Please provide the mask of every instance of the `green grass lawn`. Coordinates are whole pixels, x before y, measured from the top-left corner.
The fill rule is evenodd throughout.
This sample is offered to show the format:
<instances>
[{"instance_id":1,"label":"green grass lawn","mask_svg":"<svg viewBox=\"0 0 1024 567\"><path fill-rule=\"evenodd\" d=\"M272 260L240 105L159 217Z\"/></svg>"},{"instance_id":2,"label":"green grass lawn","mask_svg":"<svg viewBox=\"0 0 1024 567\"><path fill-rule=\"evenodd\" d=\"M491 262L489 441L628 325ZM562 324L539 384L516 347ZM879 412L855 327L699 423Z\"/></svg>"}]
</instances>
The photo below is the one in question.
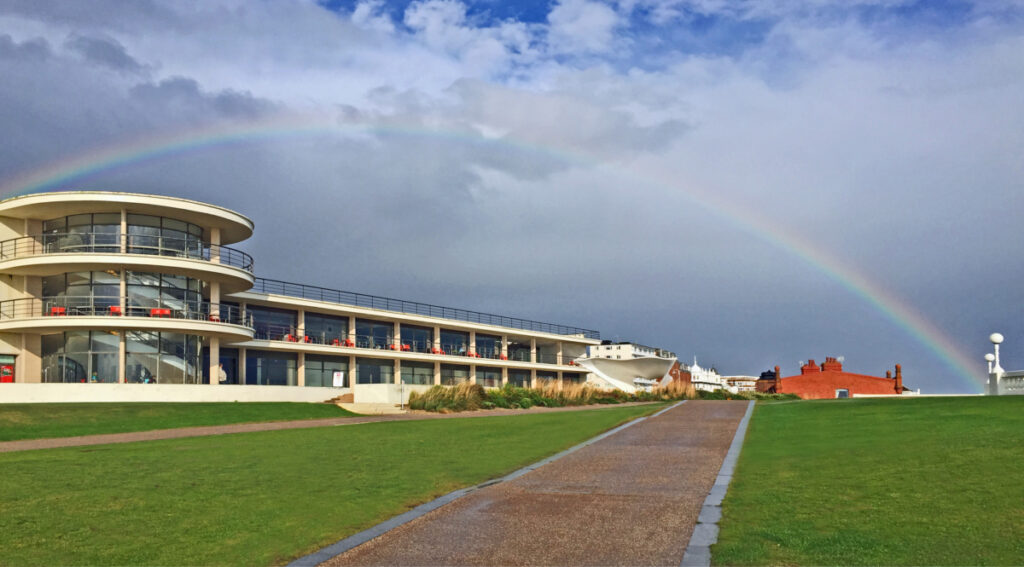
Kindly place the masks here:
<instances>
[{"instance_id":1,"label":"green grass lawn","mask_svg":"<svg viewBox=\"0 0 1024 567\"><path fill-rule=\"evenodd\" d=\"M719 543L712 548L713 563L722 565L1024 565L1024 396L993 398L925 398L906 400L829 400L757 405L734 478L724 504Z\"/></svg>"},{"instance_id":2,"label":"green grass lawn","mask_svg":"<svg viewBox=\"0 0 1024 567\"><path fill-rule=\"evenodd\" d=\"M0 441L142 431L161 429L241 423L295 420L352 416L353 414L332 404L292 403L66 403L62 404L0 404Z\"/></svg>"},{"instance_id":3,"label":"green grass lawn","mask_svg":"<svg viewBox=\"0 0 1024 567\"><path fill-rule=\"evenodd\" d=\"M660 409L664 404L561 413L384 423L229 435L0 454L0 565L262 565L283 563L366 528L439 495L501 475L573 445L628 420Z\"/></svg>"}]
</instances>

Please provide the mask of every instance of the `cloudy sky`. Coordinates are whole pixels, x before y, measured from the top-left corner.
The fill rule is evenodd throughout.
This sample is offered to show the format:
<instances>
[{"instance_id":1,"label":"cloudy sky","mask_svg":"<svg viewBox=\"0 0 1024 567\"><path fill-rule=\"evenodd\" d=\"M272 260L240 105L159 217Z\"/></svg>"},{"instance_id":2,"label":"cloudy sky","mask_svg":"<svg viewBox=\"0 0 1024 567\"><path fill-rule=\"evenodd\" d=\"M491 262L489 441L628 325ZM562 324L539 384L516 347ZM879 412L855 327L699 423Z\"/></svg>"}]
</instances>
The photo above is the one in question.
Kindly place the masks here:
<instances>
[{"instance_id":1,"label":"cloudy sky","mask_svg":"<svg viewBox=\"0 0 1024 567\"><path fill-rule=\"evenodd\" d=\"M600 329L603 337L669 348L729 374L755 374L778 363L790 375L803 359L845 355L847 370L878 375L901 362L908 385L929 392L979 392L990 331L1005 333L1004 366L1024 369L1024 262L1024 229L1024 1L827 0L415 1L325 1L0 0L0 186L5 196L32 190L99 189L156 193L203 200L238 210L256 220L256 236L240 246L255 256L260 276Z\"/></svg>"}]
</instances>

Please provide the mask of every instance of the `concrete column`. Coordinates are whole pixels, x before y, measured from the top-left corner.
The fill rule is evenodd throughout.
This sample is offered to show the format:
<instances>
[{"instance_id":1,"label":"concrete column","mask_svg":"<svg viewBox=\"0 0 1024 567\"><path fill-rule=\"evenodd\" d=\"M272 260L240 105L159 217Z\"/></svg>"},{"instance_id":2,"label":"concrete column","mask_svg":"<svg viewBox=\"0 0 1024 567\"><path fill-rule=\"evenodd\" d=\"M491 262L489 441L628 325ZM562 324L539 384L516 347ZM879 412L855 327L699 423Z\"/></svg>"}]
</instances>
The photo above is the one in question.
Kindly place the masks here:
<instances>
[{"instance_id":1,"label":"concrete column","mask_svg":"<svg viewBox=\"0 0 1024 567\"><path fill-rule=\"evenodd\" d=\"M401 340L401 326L400 322L396 321L394 323L393 339L393 343L396 347L400 352L402 343Z\"/></svg>"},{"instance_id":2,"label":"concrete column","mask_svg":"<svg viewBox=\"0 0 1024 567\"><path fill-rule=\"evenodd\" d=\"M470 383L476 384L477 383L476 376L476 368L477 368L475 364L471 364L470 367L469 373L469 377Z\"/></svg>"},{"instance_id":3,"label":"concrete column","mask_svg":"<svg viewBox=\"0 0 1024 567\"><path fill-rule=\"evenodd\" d=\"M434 385L441 385L441 362L434 362Z\"/></svg>"},{"instance_id":4,"label":"concrete column","mask_svg":"<svg viewBox=\"0 0 1024 567\"><path fill-rule=\"evenodd\" d=\"M126 270L122 269L119 272L120 276L119 285L119 304L121 311L122 316L128 315L126 308Z\"/></svg>"},{"instance_id":5,"label":"concrete column","mask_svg":"<svg viewBox=\"0 0 1024 567\"><path fill-rule=\"evenodd\" d=\"M508 367L502 367L501 372L502 372L501 377L501 386L503 387L508 384L509 376L509 371Z\"/></svg>"},{"instance_id":6,"label":"concrete column","mask_svg":"<svg viewBox=\"0 0 1024 567\"><path fill-rule=\"evenodd\" d=\"M536 339L531 337L530 344L530 362L537 363L537 352Z\"/></svg>"},{"instance_id":7,"label":"concrete column","mask_svg":"<svg viewBox=\"0 0 1024 567\"><path fill-rule=\"evenodd\" d=\"M121 213L120 226L120 252L123 254L127 252L128 237L127 222L127 210L123 207L120 212Z\"/></svg>"},{"instance_id":8,"label":"concrete column","mask_svg":"<svg viewBox=\"0 0 1024 567\"><path fill-rule=\"evenodd\" d=\"M469 338L468 353L477 353L476 346L476 335L475 331L469 331Z\"/></svg>"},{"instance_id":9,"label":"concrete column","mask_svg":"<svg viewBox=\"0 0 1024 567\"><path fill-rule=\"evenodd\" d=\"M537 372L535 369L531 369L530 372L530 383L529 387L534 388L538 387L537 386Z\"/></svg>"},{"instance_id":10,"label":"concrete column","mask_svg":"<svg viewBox=\"0 0 1024 567\"><path fill-rule=\"evenodd\" d=\"M440 334L441 336L441 331L439 326L435 326L433 332L433 349L441 349L441 341Z\"/></svg>"},{"instance_id":11,"label":"concrete column","mask_svg":"<svg viewBox=\"0 0 1024 567\"><path fill-rule=\"evenodd\" d=\"M302 308L297 311L297 327L295 333L297 337L305 337L305 331L304 318L305 312Z\"/></svg>"},{"instance_id":12,"label":"concrete column","mask_svg":"<svg viewBox=\"0 0 1024 567\"><path fill-rule=\"evenodd\" d=\"M563 379L563 375L562 371L558 371L557 374L557 387L558 391L562 391L562 390L564 386Z\"/></svg>"},{"instance_id":13,"label":"concrete column","mask_svg":"<svg viewBox=\"0 0 1024 567\"><path fill-rule=\"evenodd\" d=\"M557 355L556 360L558 364L564 364L563 355L563 344L560 340L557 344Z\"/></svg>"},{"instance_id":14,"label":"concrete column","mask_svg":"<svg viewBox=\"0 0 1024 567\"><path fill-rule=\"evenodd\" d=\"M393 382L395 384L401 384L401 360L396 358L394 361L394 368L393 373L394 371Z\"/></svg>"},{"instance_id":15,"label":"concrete column","mask_svg":"<svg viewBox=\"0 0 1024 567\"><path fill-rule=\"evenodd\" d=\"M120 383L126 383L126 330L122 330L118 332L119 338L118 363L118 374L117 381ZM123 284L123 273L122 271L122 286ZM122 303L123 301L123 292L122 294Z\"/></svg>"},{"instance_id":16,"label":"concrete column","mask_svg":"<svg viewBox=\"0 0 1024 567\"><path fill-rule=\"evenodd\" d=\"M42 381L41 354L41 335L21 333L21 354L15 358L15 382L38 383Z\"/></svg>"},{"instance_id":17,"label":"concrete column","mask_svg":"<svg viewBox=\"0 0 1024 567\"><path fill-rule=\"evenodd\" d=\"M219 384L219 337L213 336L209 338L209 384L214 385Z\"/></svg>"},{"instance_id":18,"label":"concrete column","mask_svg":"<svg viewBox=\"0 0 1024 567\"><path fill-rule=\"evenodd\" d=\"M297 355L297 385L301 387L305 386L305 353L300 351Z\"/></svg>"},{"instance_id":19,"label":"concrete column","mask_svg":"<svg viewBox=\"0 0 1024 567\"><path fill-rule=\"evenodd\" d=\"M508 336L504 334L501 338L501 350L500 354L507 359L508 355Z\"/></svg>"},{"instance_id":20,"label":"concrete column","mask_svg":"<svg viewBox=\"0 0 1024 567\"><path fill-rule=\"evenodd\" d=\"M238 349L239 355L239 362L237 376L238 374L238 381L240 385L246 384L246 360L247 356L246 349L247 348L241 347Z\"/></svg>"},{"instance_id":21,"label":"concrete column","mask_svg":"<svg viewBox=\"0 0 1024 567\"><path fill-rule=\"evenodd\" d=\"M349 387L354 388L356 377L357 369L356 360L355 356L350 355L348 358L348 368L349 366L348 379Z\"/></svg>"}]
</instances>

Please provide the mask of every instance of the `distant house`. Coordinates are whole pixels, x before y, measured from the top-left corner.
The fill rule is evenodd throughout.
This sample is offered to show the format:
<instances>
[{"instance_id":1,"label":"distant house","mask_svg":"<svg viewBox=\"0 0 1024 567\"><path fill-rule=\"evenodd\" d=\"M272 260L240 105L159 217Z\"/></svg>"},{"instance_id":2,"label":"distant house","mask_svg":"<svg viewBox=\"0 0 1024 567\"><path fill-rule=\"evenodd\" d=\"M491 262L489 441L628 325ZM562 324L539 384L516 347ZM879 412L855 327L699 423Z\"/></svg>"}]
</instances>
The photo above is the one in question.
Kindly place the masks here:
<instances>
[{"instance_id":1,"label":"distant house","mask_svg":"<svg viewBox=\"0 0 1024 567\"><path fill-rule=\"evenodd\" d=\"M749 376L723 376L728 385L736 389L737 392L751 392L756 391L756 385L759 377Z\"/></svg>"},{"instance_id":2,"label":"distant house","mask_svg":"<svg viewBox=\"0 0 1024 567\"><path fill-rule=\"evenodd\" d=\"M885 378L852 373L844 371L841 362L833 357L827 357L824 363L817 365L813 359L803 366L799 375L782 377L778 366L772 371L763 372L757 383L757 391L769 393L794 393L805 399L849 398L859 395L902 395L910 390L903 386L900 364L895 366L895 377L887 370Z\"/></svg>"}]
</instances>

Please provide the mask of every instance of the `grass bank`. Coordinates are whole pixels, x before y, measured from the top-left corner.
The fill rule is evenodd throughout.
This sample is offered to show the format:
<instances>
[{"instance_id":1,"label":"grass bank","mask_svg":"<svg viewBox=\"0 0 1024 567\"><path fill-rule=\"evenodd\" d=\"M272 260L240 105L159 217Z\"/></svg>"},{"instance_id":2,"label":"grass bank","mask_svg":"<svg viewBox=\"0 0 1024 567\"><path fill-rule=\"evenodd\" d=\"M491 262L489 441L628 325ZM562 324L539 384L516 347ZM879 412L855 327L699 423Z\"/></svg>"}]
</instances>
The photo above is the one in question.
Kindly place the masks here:
<instances>
[{"instance_id":1,"label":"grass bank","mask_svg":"<svg viewBox=\"0 0 1024 567\"><path fill-rule=\"evenodd\" d=\"M63 404L0 404L0 441L129 432L199 426L341 417L355 415L331 404L291 403L67 403Z\"/></svg>"},{"instance_id":2,"label":"grass bank","mask_svg":"<svg viewBox=\"0 0 1024 567\"><path fill-rule=\"evenodd\" d=\"M564 413L368 424L353 426L280 431L0 454L4 490L0 491L0 565L266 565L283 563L386 519L439 495L501 475L573 445L632 418L658 410L659 404Z\"/></svg>"},{"instance_id":3,"label":"grass bank","mask_svg":"<svg viewBox=\"0 0 1024 567\"><path fill-rule=\"evenodd\" d=\"M713 563L722 565L1024 565L1024 482L1024 396L993 398L925 398L902 400L846 400L761 404L756 407L735 476L724 504L719 543L712 548Z\"/></svg>"}]
</instances>

